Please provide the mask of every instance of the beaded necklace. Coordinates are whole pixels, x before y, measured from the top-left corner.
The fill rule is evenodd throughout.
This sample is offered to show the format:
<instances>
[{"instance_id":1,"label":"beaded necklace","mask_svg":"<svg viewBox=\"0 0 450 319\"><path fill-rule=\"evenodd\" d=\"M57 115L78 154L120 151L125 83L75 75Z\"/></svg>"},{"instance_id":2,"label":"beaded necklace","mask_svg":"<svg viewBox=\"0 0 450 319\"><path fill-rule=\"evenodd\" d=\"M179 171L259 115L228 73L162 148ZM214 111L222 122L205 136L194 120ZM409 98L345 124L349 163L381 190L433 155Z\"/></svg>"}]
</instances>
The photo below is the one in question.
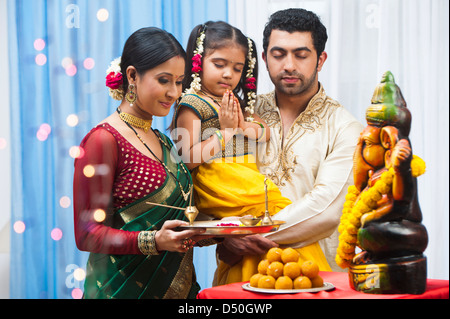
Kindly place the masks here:
<instances>
[{"instance_id":1,"label":"beaded necklace","mask_svg":"<svg viewBox=\"0 0 450 319\"><path fill-rule=\"evenodd\" d=\"M221 104L220 103L222 101L222 98L220 98L220 102L217 99L215 99L220 97L216 97L210 95L202 90L200 92L204 95L208 97L213 100L215 104L217 104L220 108L221 106Z\"/></svg>"}]
</instances>

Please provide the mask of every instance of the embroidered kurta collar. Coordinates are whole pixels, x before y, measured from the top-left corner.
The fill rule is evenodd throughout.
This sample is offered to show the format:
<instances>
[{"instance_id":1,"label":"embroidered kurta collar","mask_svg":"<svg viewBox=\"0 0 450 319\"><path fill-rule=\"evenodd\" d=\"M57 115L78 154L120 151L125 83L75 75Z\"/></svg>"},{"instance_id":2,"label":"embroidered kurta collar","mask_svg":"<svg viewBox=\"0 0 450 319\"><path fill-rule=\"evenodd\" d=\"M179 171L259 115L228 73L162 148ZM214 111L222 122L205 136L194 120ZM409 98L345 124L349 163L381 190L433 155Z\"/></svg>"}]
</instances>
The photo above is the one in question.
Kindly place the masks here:
<instances>
[{"instance_id":1,"label":"embroidered kurta collar","mask_svg":"<svg viewBox=\"0 0 450 319\"><path fill-rule=\"evenodd\" d=\"M294 123L298 122L302 122L305 117L309 117L318 113L323 110L325 100L328 98L322 84L319 81L319 89L317 93L312 97L304 111L298 116ZM276 98L276 94L275 90L269 93L269 97L270 103L274 108L276 110L280 120L281 120L280 110L277 104Z\"/></svg>"}]
</instances>

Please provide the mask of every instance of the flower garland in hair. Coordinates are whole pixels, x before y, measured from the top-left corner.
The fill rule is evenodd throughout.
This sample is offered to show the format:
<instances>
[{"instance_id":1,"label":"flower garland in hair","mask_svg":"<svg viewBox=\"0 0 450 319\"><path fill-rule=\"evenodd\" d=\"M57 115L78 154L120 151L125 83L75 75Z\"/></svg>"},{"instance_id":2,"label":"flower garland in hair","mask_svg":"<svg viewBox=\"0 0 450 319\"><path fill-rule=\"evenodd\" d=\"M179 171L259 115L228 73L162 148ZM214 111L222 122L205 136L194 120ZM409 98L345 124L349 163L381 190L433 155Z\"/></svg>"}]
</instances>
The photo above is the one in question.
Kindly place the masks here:
<instances>
[{"instance_id":1,"label":"flower garland in hair","mask_svg":"<svg viewBox=\"0 0 450 319\"><path fill-rule=\"evenodd\" d=\"M361 192L353 185L348 187L348 192L345 198L346 200L343 206L343 209L338 230L340 234L339 239L339 243L335 260L338 265L342 268L348 268L353 260L355 253L355 249L358 244L357 239L358 232L361 226L361 219L363 215L376 209L377 202L386 194L391 190L394 176L394 170L392 167L387 171L383 172L379 180L377 180L373 186L368 189ZM425 173L425 162L419 157L414 154L411 163L411 171L413 177L417 177Z\"/></svg>"},{"instance_id":2,"label":"flower garland in hair","mask_svg":"<svg viewBox=\"0 0 450 319\"><path fill-rule=\"evenodd\" d=\"M199 73L202 71L202 60L201 62L203 51L204 53L204 48L203 44L205 37L205 32L206 26L204 26L202 31L201 31L199 36L196 41L196 48L193 53L194 53L192 60L192 64L193 66L191 70L193 79L189 88L184 91L183 95L188 94L194 94L201 90L201 81Z\"/></svg>"},{"instance_id":3,"label":"flower garland in hair","mask_svg":"<svg viewBox=\"0 0 450 319\"><path fill-rule=\"evenodd\" d=\"M246 82L245 87L250 90L247 94L248 100L248 104L245 109L246 113L247 112L251 114L245 119L250 122L254 121L253 117L255 104L256 100L256 92L252 90L256 90L256 78L252 75L256 64L256 58L253 57L253 44L251 39L247 37L248 41L248 68L246 76Z\"/></svg>"},{"instance_id":4,"label":"flower garland in hair","mask_svg":"<svg viewBox=\"0 0 450 319\"><path fill-rule=\"evenodd\" d=\"M121 101L124 96L124 92L122 87L123 81L123 76L121 72L121 68L120 66L121 60L121 56L112 61L109 67L106 72L107 76L106 77L106 85L109 89L109 94L113 99Z\"/></svg>"}]
</instances>

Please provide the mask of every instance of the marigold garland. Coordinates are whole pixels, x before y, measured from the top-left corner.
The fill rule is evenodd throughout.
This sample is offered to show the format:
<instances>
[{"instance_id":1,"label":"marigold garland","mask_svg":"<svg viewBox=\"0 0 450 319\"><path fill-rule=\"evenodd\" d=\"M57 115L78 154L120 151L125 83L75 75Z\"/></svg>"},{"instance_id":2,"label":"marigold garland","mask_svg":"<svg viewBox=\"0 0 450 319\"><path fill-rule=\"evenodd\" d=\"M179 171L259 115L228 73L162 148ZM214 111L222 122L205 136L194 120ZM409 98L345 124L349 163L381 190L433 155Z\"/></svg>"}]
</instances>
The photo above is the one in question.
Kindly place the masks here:
<instances>
[{"instance_id":1,"label":"marigold garland","mask_svg":"<svg viewBox=\"0 0 450 319\"><path fill-rule=\"evenodd\" d=\"M358 246L357 237L358 232L361 226L361 217L365 214L374 210L378 201L391 190L395 170L391 167L388 171L383 172L379 180L370 188L360 193L358 189L353 185L349 186L346 197L346 201L343 206L343 209L338 230L340 234L339 239L339 243L335 260L338 265L342 268L348 268L350 265L355 255L355 248ZM417 177L425 173L425 162L419 157L414 155L411 164L411 172L413 177Z\"/></svg>"}]
</instances>

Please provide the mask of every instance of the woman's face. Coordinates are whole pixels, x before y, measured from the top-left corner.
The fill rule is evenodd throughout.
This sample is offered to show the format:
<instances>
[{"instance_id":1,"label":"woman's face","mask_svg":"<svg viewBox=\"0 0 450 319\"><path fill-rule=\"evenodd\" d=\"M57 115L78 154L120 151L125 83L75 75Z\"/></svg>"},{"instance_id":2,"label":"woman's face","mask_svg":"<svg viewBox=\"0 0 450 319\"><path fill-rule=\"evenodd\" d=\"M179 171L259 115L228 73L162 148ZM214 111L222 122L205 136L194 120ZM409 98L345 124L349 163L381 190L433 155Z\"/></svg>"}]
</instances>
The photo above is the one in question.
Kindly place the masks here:
<instances>
[{"instance_id":1,"label":"woman's face","mask_svg":"<svg viewBox=\"0 0 450 319\"><path fill-rule=\"evenodd\" d=\"M141 114L142 117L158 116L161 117L167 116L171 107L181 95L182 91L182 81L184 77L185 61L181 56L176 56L161 64L154 68L147 71L142 75L136 74L136 81L130 83L135 83L135 91L137 94L137 99L133 106L136 112Z\"/></svg>"},{"instance_id":2,"label":"woman's face","mask_svg":"<svg viewBox=\"0 0 450 319\"><path fill-rule=\"evenodd\" d=\"M246 59L244 50L240 46L234 45L229 46L218 49L206 54L202 62L201 84L204 91L215 96L222 96L226 90L233 90L239 83L245 64Z\"/></svg>"}]
</instances>

